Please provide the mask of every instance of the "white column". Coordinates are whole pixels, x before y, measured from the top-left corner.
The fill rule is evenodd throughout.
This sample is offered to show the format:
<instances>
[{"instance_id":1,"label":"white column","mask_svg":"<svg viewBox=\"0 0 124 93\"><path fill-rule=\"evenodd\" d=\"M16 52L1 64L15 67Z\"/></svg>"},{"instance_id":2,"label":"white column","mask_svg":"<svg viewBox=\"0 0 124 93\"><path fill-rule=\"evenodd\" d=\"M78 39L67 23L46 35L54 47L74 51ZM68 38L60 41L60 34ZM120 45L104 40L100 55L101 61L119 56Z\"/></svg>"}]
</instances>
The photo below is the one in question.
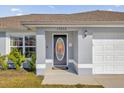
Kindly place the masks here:
<instances>
[{"instance_id":1,"label":"white column","mask_svg":"<svg viewBox=\"0 0 124 93\"><path fill-rule=\"evenodd\" d=\"M0 54L2 55L6 55L6 32L0 32Z\"/></svg>"},{"instance_id":2,"label":"white column","mask_svg":"<svg viewBox=\"0 0 124 93\"><path fill-rule=\"evenodd\" d=\"M45 42L46 44L45 37L45 31L41 29L38 29L36 35L36 74L39 75L44 75L44 73L46 65L45 63L46 53Z\"/></svg>"}]
</instances>

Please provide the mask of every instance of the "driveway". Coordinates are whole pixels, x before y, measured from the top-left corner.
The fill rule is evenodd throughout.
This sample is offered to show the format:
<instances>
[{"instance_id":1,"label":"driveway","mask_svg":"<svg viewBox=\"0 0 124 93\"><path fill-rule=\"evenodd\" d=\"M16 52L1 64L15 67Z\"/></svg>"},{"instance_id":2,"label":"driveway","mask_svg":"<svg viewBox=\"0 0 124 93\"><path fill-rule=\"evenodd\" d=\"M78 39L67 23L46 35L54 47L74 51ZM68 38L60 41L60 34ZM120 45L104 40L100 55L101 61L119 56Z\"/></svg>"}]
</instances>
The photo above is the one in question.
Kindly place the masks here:
<instances>
[{"instance_id":1,"label":"driveway","mask_svg":"<svg viewBox=\"0 0 124 93\"><path fill-rule=\"evenodd\" d=\"M97 82L101 85L102 85L106 88L124 88L124 75L95 75L93 76Z\"/></svg>"}]
</instances>

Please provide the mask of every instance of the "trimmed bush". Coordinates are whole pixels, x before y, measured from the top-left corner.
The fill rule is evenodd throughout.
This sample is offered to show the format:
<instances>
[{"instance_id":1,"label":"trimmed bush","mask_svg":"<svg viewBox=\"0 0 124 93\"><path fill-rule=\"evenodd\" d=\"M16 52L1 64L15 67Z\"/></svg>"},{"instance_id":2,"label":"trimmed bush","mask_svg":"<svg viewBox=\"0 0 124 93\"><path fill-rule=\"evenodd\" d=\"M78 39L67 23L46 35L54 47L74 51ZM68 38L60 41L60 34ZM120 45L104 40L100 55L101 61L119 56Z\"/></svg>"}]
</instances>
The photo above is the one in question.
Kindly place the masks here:
<instances>
[{"instance_id":1,"label":"trimmed bush","mask_svg":"<svg viewBox=\"0 0 124 93\"><path fill-rule=\"evenodd\" d=\"M1 69L6 70L8 69L8 64L6 60L6 56L1 56L1 53L0 55L0 63Z\"/></svg>"},{"instance_id":2,"label":"trimmed bush","mask_svg":"<svg viewBox=\"0 0 124 93\"><path fill-rule=\"evenodd\" d=\"M36 71L36 54L34 53L32 53L31 60L28 60L29 64L30 70L34 72Z\"/></svg>"},{"instance_id":3,"label":"trimmed bush","mask_svg":"<svg viewBox=\"0 0 124 93\"><path fill-rule=\"evenodd\" d=\"M19 70L21 66L21 65L25 60L26 59L24 55L22 55L20 51L17 49L13 49L9 55L7 56L9 60L11 60L14 64L16 68L16 70Z\"/></svg>"}]
</instances>

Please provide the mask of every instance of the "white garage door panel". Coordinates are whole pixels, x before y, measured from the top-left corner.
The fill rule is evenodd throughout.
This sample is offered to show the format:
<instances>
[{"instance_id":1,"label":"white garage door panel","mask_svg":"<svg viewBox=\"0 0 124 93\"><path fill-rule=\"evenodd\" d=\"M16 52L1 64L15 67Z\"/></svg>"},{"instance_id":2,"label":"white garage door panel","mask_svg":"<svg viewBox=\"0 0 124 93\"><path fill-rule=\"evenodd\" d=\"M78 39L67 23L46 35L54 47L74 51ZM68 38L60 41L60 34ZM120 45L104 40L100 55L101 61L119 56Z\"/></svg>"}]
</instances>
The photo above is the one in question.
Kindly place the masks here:
<instances>
[{"instance_id":1,"label":"white garage door panel","mask_svg":"<svg viewBox=\"0 0 124 93\"><path fill-rule=\"evenodd\" d=\"M93 73L96 74L124 74L124 39L100 39L96 38L98 39L93 39L93 65L94 63L93 68ZM103 37L105 37L104 35Z\"/></svg>"},{"instance_id":2,"label":"white garage door panel","mask_svg":"<svg viewBox=\"0 0 124 93\"><path fill-rule=\"evenodd\" d=\"M99 74L103 73L104 69L104 66L103 66L96 64L94 66L93 72L97 72L97 74Z\"/></svg>"},{"instance_id":3,"label":"white garage door panel","mask_svg":"<svg viewBox=\"0 0 124 93\"><path fill-rule=\"evenodd\" d=\"M111 51L109 50L113 50L114 46L113 48L113 45L108 45L104 47L104 50Z\"/></svg>"},{"instance_id":4,"label":"white garage door panel","mask_svg":"<svg viewBox=\"0 0 124 93\"><path fill-rule=\"evenodd\" d=\"M120 61L121 62L122 61L123 63L124 59L124 56L115 56L114 60L115 58L115 61Z\"/></svg>"}]
</instances>

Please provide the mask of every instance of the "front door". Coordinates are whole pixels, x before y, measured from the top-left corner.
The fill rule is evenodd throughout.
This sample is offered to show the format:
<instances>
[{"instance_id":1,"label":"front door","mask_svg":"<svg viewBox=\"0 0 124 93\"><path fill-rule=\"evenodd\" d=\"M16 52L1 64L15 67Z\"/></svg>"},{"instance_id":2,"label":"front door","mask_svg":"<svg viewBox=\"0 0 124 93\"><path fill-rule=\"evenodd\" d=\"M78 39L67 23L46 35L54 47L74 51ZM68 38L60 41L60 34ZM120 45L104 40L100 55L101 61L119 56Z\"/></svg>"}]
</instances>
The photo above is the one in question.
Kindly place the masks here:
<instances>
[{"instance_id":1,"label":"front door","mask_svg":"<svg viewBox=\"0 0 124 93\"><path fill-rule=\"evenodd\" d=\"M53 36L54 40L54 48L53 46L54 50L54 56L53 59L54 57L53 65L56 67L60 67L67 66L67 35L55 35Z\"/></svg>"}]
</instances>

